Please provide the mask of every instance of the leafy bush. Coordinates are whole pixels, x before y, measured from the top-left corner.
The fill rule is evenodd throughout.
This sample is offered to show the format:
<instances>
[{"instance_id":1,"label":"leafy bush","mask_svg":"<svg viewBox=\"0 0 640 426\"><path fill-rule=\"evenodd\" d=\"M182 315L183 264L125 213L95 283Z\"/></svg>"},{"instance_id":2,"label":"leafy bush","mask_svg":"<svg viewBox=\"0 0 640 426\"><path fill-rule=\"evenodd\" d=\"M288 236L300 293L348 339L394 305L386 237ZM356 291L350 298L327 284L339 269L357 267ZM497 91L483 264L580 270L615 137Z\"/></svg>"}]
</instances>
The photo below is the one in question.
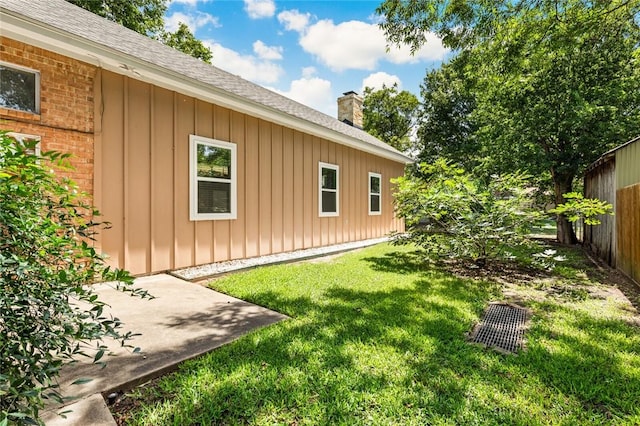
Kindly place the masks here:
<instances>
[{"instance_id":1,"label":"leafy bush","mask_svg":"<svg viewBox=\"0 0 640 426\"><path fill-rule=\"evenodd\" d=\"M75 183L56 174L53 168L68 167L68 155L52 152L35 155L36 142L19 142L0 130L0 424L37 422L39 410L43 407L45 399L61 400L54 381L62 366L76 355L94 356L94 362L100 362L106 348L100 341L106 337L117 339L124 344L133 334L119 331L121 324L118 319L103 315L104 303L99 300L89 284L96 280L113 281L116 288L144 297L147 293L131 288L133 279L126 271L109 269L91 245L95 232L105 225L93 220L99 213L82 200L87 196L78 192Z\"/></svg>"},{"instance_id":2,"label":"leafy bush","mask_svg":"<svg viewBox=\"0 0 640 426\"><path fill-rule=\"evenodd\" d=\"M612 204L598 199L586 198L580 193L573 192L562 195L568 201L558 205L553 209L549 213L564 214L570 222L575 222L582 219L586 225L598 225L602 222L597 216L608 215L613 215L613 208Z\"/></svg>"},{"instance_id":3,"label":"leafy bush","mask_svg":"<svg viewBox=\"0 0 640 426\"><path fill-rule=\"evenodd\" d=\"M521 174L509 174L494 176L484 182L442 160L438 160L433 164L420 163L414 173L399 178L394 181L397 214L404 219L407 230L406 234L396 236L396 243L413 242L432 255L471 260L482 267L491 259L505 259L511 257L509 248L527 242L532 227L541 214L534 209L533 191L526 188L527 177Z\"/></svg>"}]
</instances>

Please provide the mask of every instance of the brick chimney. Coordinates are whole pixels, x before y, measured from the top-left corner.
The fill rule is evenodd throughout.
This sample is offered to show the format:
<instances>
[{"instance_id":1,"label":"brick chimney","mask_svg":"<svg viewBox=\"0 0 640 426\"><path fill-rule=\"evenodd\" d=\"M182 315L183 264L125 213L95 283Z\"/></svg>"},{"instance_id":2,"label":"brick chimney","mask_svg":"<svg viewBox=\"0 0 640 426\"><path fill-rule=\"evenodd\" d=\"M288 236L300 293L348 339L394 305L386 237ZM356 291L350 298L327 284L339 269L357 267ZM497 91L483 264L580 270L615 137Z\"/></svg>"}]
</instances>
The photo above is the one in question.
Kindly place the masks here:
<instances>
[{"instance_id":1,"label":"brick chimney","mask_svg":"<svg viewBox=\"0 0 640 426\"><path fill-rule=\"evenodd\" d=\"M363 129L363 115L362 111L363 99L354 91L344 92L342 97L338 98L338 120L357 128Z\"/></svg>"}]
</instances>

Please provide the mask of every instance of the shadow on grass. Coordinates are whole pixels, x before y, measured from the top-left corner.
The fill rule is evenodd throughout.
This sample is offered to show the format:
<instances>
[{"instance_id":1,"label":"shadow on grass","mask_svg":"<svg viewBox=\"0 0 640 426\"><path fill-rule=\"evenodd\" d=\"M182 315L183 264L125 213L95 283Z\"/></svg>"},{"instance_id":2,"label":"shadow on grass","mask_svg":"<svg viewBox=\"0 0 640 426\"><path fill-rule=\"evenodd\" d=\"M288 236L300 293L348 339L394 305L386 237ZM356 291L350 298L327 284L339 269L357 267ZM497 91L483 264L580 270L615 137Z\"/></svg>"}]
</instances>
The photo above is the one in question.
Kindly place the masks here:
<instances>
[{"instance_id":1,"label":"shadow on grass","mask_svg":"<svg viewBox=\"0 0 640 426\"><path fill-rule=\"evenodd\" d=\"M638 333L620 323L594 319L587 314L580 315L567 308L549 307L549 313L571 317L566 335L557 334L543 317L533 328L529 351L516 357L500 355L467 343L465 335L478 319L487 301L496 295L496 286L486 282L460 279L426 269L415 254L404 251L363 258L360 266L392 277L405 285L345 287L328 286L317 299L270 290L253 289L250 301L289 315L291 319L261 330L186 365L160 383L164 398L157 405L139 413L140 423L187 424L431 424L435 423L530 424L561 422L604 422L614 417L640 419L635 403L640 399L640 358L637 353ZM621 345L620 333L631 341Z\"/></svg>"}]
</instances>

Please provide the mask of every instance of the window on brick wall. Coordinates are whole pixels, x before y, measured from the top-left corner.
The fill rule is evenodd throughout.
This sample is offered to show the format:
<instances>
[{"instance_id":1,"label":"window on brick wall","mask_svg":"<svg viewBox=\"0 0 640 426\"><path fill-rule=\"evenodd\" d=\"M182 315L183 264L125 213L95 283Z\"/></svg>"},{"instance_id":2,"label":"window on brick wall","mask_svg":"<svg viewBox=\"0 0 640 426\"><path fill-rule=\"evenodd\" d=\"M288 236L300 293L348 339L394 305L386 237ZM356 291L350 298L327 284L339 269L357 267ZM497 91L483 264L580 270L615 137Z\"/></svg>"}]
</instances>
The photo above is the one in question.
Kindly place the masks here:
<instances>
[{"instance_id":1,"label":"window on brick wall","mask_svg":"<svg viewBox=\"0 0 640 426\"><path fill-rule=\"evenodd\" d=\"M237 184L236 171L237 167L236 148L235 144L202 137L190 134L190 220L202 220L235 219L237 215Z\"/></svg>"},{"instance_id":2,"label":"window on brick wall","mask_svg":"<svg viewBox=\"0 0 640 426\"><path fill-rule=\"evenodd\" d=\"M319 162L319 216L323 217L338 216L339 214L339 166L327 163Z\"/></svg>"},{"instance_id":3,"label":"window on brick wall","mask_svg":"<svg viewBox=\"0 0 640 426\"><path fill-rule=\"evenodd\" d=\"M40 76L37 71L0 61L0 107L28 112L38 114L40 106L39 103Z\"/></svg>"},{"instance_id":4,"label":"window on brick wall","mask_svg":"<svg viewBox=\"0 0 640 426\"><path fill-rule=\"evenodd\" d=\"M20 146L24 147L28 153L33 154L39 156L41 151L40 150L40 143L41 139L40 136L21 133L12 132L8 132L7 135L18 142Z\"/></svg>"}]
</instances>

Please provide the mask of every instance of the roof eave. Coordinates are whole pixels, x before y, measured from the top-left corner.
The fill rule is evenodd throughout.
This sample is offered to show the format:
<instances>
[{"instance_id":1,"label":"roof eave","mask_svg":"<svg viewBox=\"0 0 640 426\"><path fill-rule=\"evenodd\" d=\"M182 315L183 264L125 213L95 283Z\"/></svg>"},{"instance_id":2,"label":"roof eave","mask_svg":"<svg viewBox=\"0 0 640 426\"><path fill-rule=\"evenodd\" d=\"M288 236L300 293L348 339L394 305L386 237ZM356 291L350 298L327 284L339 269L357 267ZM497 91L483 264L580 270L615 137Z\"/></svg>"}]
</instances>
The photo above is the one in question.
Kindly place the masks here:
<instances>
[{"instance_id":1,"label":"roof eave","mask_svg":"<svg viewBox=\"0 0 640 426\"><path fill-rule=\"evenodd\" d=\"M616 157L615 156L616 152L623 148L640 140L640 136L638 136L608 151L603 154L595 161L588 166L585 170L584 174L586 175L596 168L605 163Z\"/></svg>"},{"instance_id":2,"label":"roof eave","mask_svg":"<svg viewBox=\"0 0 640 426\"><path fill-rule=\"evenodd\" d=\"M405 164L412 163L412 159L402 154L369 144L358 139L242 97L191 78L108 47L65 32L40 22L31 20L0 7L1 20L0 35L23 42L88 63L109 71L143 81L205 101L319 137L390 160Z\"/></svg>"}]
</instances>

